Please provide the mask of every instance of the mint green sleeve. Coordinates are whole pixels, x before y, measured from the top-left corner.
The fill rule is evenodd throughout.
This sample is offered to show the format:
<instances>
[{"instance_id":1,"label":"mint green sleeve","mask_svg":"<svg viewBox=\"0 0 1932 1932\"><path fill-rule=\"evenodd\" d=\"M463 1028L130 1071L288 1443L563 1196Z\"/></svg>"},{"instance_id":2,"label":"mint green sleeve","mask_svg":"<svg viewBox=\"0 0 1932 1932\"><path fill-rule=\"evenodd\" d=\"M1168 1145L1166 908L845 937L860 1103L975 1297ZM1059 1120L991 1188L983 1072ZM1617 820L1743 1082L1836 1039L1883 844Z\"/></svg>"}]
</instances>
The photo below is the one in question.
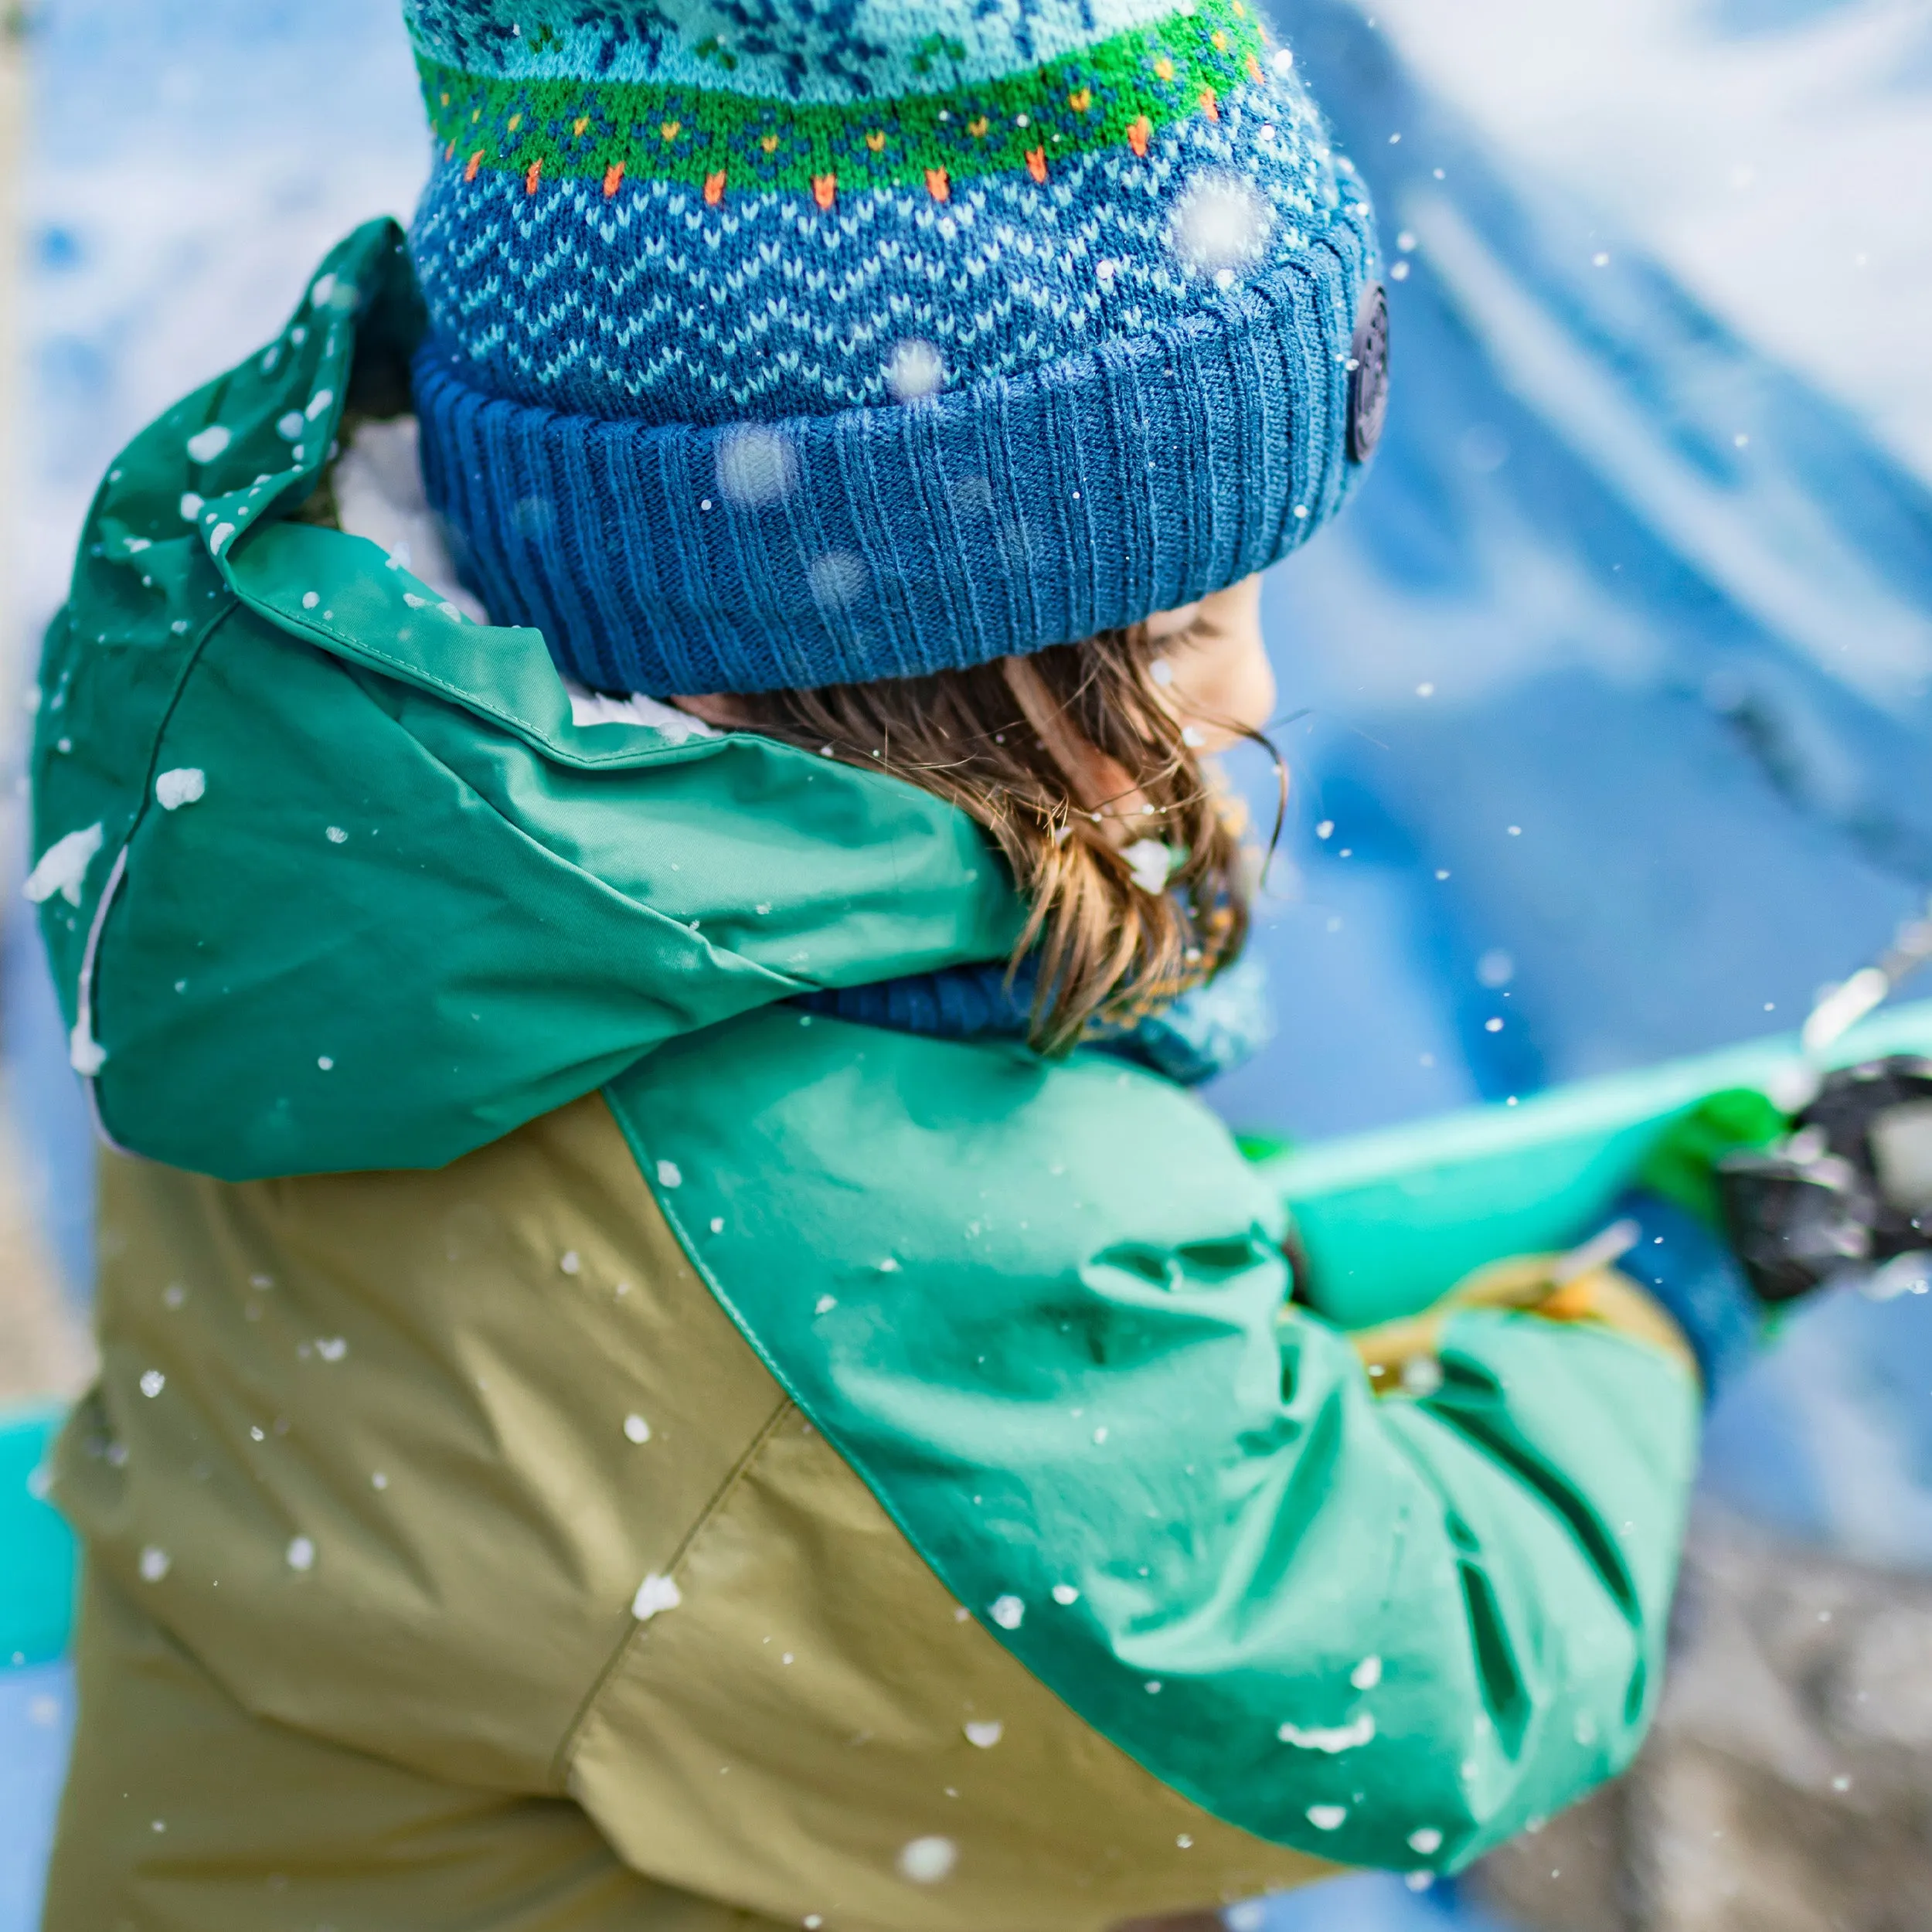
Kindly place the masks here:
<instances>
[{"instance_id":1,"label":"mint green sleeve","mask_svg":"<svg viewBox=\"0 0 1932 1932\"><path fill-rule=\"evenodd\" d=\"M661 1203L719 1301L967 1608L1087 1722L1174 1788L1234 1825L1345 1864L1451 1869L1617 1771L1634 1753L1655 1695L1698 1423L1695 1384L1676 1361L1637 1342L1515 1315L1461 1315L1446 1331L1438 1389L1378 1400L1347 1338L1317 1317L1284 1310L1280 1210L1210 1114L1167 1084L1095 1057L1050 1067L1024 1053L898 1036L774 1009L665 1048L607 1090Z\"/></svg>"}]
</instances>

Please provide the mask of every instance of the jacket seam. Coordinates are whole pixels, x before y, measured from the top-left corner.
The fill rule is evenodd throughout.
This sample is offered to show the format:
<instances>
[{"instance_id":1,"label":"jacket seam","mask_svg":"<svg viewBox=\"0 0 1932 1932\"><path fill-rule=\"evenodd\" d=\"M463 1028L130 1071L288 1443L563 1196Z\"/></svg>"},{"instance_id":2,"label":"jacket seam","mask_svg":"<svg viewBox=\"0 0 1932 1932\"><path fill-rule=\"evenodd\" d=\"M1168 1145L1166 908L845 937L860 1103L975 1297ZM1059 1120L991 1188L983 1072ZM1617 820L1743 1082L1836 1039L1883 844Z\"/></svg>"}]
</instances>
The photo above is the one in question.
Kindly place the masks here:
<instances>
[{"instance_id":1,"label":"jacket seam","mask_svg":"<svg viewBox=\"0 0 1932 1932\"><path fill-rule=\"evenodd\" d=\"M717 1485L679 1542L662 1573L675 1580L696 1542L740 1485L771 1439L798 1406L781 1389L777 1405ZM556 1788L567 1791L571 1765L584 1730L596 1713L604 1693L642 1638L646 1624L633 1617L628 1628L616 1643L573 1714L551 1762Z\"/></svg>"}]
</instances>

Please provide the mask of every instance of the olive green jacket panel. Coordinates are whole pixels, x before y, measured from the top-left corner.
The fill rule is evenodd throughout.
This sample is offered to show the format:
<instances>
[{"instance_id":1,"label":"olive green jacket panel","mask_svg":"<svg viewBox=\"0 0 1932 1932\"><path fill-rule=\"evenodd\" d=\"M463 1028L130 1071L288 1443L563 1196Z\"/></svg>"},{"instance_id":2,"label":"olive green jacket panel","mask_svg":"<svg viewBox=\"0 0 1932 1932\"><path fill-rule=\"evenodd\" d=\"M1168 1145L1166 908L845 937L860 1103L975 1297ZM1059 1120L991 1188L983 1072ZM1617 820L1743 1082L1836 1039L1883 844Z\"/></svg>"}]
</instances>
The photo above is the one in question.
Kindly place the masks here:
<instances>
[{"instance_id":1,"label":"olive green jacket panel","mask_svg":"<svg viewBox=\"0 0 1932 1932\"><path fill-rule=\"evenodd\" d=\"M1071 1932L1307 1882L1335 1868L1219 1821L1161 1782L1073 1713L954 1600L825 1437L794 1410L760 1448L685 1553L675 1576L680 1601L641 1624L588 1716L572 1754L572 1790L631 1862L686 1888L730 1897L774 1916L817 1913L828 1926L883 1932Z\"/></svg>"},{"instance_id":2,"label":"olive green jacket panel","mask_svg":"<svg viewBox=\"0 0 1932 1932\"><path fill-rule=\"evenodd\" d=\"M456 1787L248 1714L118 1586L97 1573L83 1597L77 1645L80 1717L46 1894L43 1932L263 1932L264 1927L336 1927L366 1932L776 1932L771 1923L655 1883L629 1869L574 1803Z\"/></svg>"},{"instance_id":3,"label":"olive green jacket panel","mask_svg":"<svg viewBox=\"0 0 1932 1932\"><path fill-rule=\"evenodd\" d=\"M229 1184L110 1155L103 1176L100 1381L63 1440L57 1488L104 1590L131 1604L254 1723L421 1779L503 1795L573 1794L630 1866L656 1881L794 1922L815 1910L833 1928L1073 1927L1299 1881L1328 1868L1213 1820L1093 1731L958 1607L857 1476L791 1406L678 1247L607 1105L595 1097L556 1112L443 1170ZM97 1699L82 1722L101 1786L139 1784L164 1723L101 1724ZM955 1865L930 1886L904 1876L907 1845L943 1839ZM271 1813L287 1798L267 1770L257 1799ZM235 1798L240 1830L258 1801Z\"/></svg>"},{"instance_id":4,"label":"olive green jacket panel","mask_svg":"<svg viewBox=\"0 0 1932 1932\"><path fill-rule=\"evenodd\" d=\"M101 1380L66 1432L59 1462L58 1497L100 1571L131 1594L253 1712L439 1777L524 1792L563 1790L560 1751L583 1704L627 1633L640 1580L671 1566L680 1546L784 1399L682 1260L602 1101L593 1096L440 1171L225 1184L111 1155L102 1177Z\"/></svg>"}]
</instances>

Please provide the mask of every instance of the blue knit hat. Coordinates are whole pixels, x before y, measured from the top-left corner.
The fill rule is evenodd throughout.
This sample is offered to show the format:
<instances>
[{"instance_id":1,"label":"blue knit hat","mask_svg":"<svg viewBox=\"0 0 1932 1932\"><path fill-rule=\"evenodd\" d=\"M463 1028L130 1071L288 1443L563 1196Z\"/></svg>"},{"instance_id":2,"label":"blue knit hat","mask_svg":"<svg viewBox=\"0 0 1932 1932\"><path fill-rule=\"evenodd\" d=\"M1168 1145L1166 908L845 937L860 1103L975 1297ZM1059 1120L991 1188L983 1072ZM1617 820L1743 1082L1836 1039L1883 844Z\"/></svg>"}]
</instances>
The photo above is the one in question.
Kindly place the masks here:
<instances>
[{"instance_id":1,"label":"blue knit hat","mask_svg":"<svg viewBox=\"0 0 1932 1932\"><path fill-rule=\"evenodd\" d=\"M1242 0L405 0L438 148L412 244L433 327L415 371L427 482L468 578L498 620L539 626L560 666L594 687L664 694L804 686L913 675L1075 641L1185 603L1272 563L1338 508L1379 430L1387 335L1370 209L1294 73Z\"/></svg>"}]
</instances>

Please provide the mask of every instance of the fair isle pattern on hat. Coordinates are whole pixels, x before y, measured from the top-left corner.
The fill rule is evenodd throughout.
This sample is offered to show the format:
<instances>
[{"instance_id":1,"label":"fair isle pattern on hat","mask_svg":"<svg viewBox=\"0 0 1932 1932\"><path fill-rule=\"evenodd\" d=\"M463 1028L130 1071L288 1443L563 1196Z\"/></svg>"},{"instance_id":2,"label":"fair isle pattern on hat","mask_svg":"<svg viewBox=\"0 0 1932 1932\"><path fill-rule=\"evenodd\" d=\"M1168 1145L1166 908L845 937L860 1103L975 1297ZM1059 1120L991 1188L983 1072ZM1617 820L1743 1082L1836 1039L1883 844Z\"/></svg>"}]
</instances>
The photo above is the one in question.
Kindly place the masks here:
<instances>
[{"instance_id":1,"label":"fair isle pattern on hat","mask_svg":"<svg viewBox=\"0 0 1932 1932\"><path fill-rule=\"evenodd\" d=\"M479 588L504 612L543 625L562 662L590 682L672 691L897 675L1044 646L1162 607L1121 583L991 621L961 601L961 583L1058 568L1034 495L1038 479L999 474L1026 456L1014 432L1070 440L1007 385L1046 386L1104 409L1095 370L1122 357L1203 371L1184 421L1248 451L1241 503L1174 482L1120 482L1163 461L1128 458L1133 427L1095 420L1095 486L1172 498L1178 602L1201 594L1234 556L1255 568L1300 540L1345 494L1347 369L1358 297L1373 273L1372 217L1284 51L1272 47L1247 0L414 0L408 9L438 156L411 238L436 339L423 366L427 468ZM665 586L651 544L579 527L583 463L557 474L558 417L624 432L601 447L607 522L611 478L646 461L651 504L680 524L692 506L665 498L667 452L637 443L645 429L725 440L696 447L696 501L727 524L759 515L753 564L733 541L726 583L708 580L718 529L689 532L704 580ZM956 477L887 474L937 430L896 419L937 408L1009 445ZM733 425L770 425L781 490L733 489ZM655 649L632 635L660 623L723 636L723 651ZM501 505L475 467L511 459L512 442L520 495ZM805 421L865 411L838 447L799 436ZM540 412L526 423L457 407L471 394ZM772 522L816 505L816 528L772 547ZM1256 463L1263 440L1284 434L1302 443L1290 464ZM782 668L753 636L803 628ZM906 490L934 507L923 541L902 522ZM1052 488L1077 504L1093 496L1056 454ZM558 552L587 560L597 583L558 583ZM1260 479L1305 470L1287 502ZM461 417L465 475L443 430Z\"/></svg>"},{"instance_id":2,"label":"fair isle pattern on hat","mask_svg":"<svg viewBox=\"0 0 1932 1932\"><path fill-rule=\"evenodd\" d=\"M1251 203L1230 182L1260 104L1237 93L1216 121L1170 128L1150 137L1146 151L1081 152L1060 162L1046 188L1022 171L954 182L944 205L918 186L855 191L827 212L781 192L745 192L713 210L684 183L632 180L613 202L592 182L558 181L533 196L511 174L440 182L424 200L413 239L424 288L446 334L502 393L588 414L707 423L890 404L923 382L946 386L1030 371L1105 339L1196 313L1215 272L1234 278L1233 260L1253 244L1243 235L1202 236L1211 274L1193 273L1173 231L1192 213L1206 229L1250 221L1273 228L1286 253L1329 218L1304 177L1318 165L1310 158ZM1199 174L1208 180L1179 210L1123 177L1182 182ZM502 299L513 261L522 284L515 301ZM486 278L468 271L476 260L505 264Z\"/></svg>"}]
</instances>

